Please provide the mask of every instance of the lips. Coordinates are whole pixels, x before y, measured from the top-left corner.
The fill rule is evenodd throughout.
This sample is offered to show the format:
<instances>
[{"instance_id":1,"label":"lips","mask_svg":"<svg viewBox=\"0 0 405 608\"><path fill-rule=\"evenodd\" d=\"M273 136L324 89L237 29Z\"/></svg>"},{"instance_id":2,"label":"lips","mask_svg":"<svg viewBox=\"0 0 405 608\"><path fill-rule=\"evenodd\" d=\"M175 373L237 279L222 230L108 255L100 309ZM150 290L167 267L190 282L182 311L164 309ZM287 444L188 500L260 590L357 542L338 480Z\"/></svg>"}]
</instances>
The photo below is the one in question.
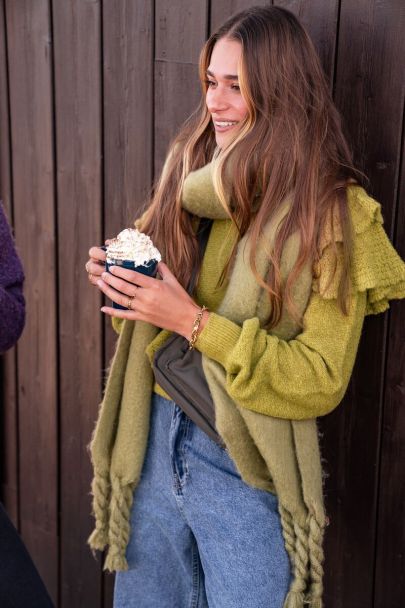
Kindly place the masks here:
<instances>
[{"instance_id":1,"label":"lips","mask_svg":"<svg viewBox=\"0 0 405 608\"><path fill-rule=\"evenodd\" d=\"M216 131L222 132L230 129L237 125L239 121L233 121L228 119L224 119L218 120L213 119L213 123Z\"/></svg>"}]
</instances>

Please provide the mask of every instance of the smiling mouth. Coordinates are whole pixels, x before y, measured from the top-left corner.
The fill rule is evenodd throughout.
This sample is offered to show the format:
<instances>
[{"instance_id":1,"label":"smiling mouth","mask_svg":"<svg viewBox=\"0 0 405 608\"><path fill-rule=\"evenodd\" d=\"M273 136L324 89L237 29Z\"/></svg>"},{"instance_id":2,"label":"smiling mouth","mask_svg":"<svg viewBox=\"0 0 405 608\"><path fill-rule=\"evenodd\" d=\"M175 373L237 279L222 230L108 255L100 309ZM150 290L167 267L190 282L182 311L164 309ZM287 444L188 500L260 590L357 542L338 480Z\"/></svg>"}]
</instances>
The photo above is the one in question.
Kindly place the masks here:
<instances>
[{"instance_id":1,"label":"smiling mouth","mask_svg":"<svg viewBox=\"0 0 405 608\"><path fill-rule=\"evenodd\" d=\"M238 124L238 121L225 121L213 120L213 125L214 123L215 130L220 132L228 130L232 128Z\"/></svg>"}]
</instances>

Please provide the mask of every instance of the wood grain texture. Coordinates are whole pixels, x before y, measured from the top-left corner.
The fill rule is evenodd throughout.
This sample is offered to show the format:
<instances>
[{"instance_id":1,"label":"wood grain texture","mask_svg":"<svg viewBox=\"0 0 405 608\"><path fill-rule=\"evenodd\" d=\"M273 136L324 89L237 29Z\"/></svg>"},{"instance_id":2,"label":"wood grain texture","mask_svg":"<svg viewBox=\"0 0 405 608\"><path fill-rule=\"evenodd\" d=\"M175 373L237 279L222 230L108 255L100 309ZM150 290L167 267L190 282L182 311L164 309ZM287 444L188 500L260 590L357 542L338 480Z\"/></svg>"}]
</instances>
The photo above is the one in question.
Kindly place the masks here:
<instances>
[{"instance_id":1,"label":"wood grain texture","mask_svg":"<svg viewBox=\"0 0 405 608\"><path fill-rule=\"evenodd\" d=\"M199 54L206 38L206 30L208 2L204 0L174 0L169 3L165 0L155 0L155 26L156 30L155 59L161 61L176 61L182 63L187 62L198 63Z\"/></svg>"},{"instance_id":2,"label":"wood grain texture","mask_svg":"<svg viewBox=\"0 0 405 608\"><path fill-rule=\"evenodd\" d=\"M405 8L402 0L363 0L353 3L343 0L341 8L339 41L336 82L336 102L344 117L354 149L355 161L370 178L369 192L383 204L383 213L388 233L393 234L392 213L394 206L398 176L403 104L403 71L399 58L403 52L403 39Z\"/></svg>"},{"instance_id":3,"label":"wood grain texture","mask_svg":"<svg viewBox=\"0 0 405 608\"><path fill-rule=\"evenodd\" d=\"M1 498L4 505L15 526L18 526L19 513L18 500L18 412L16 378L16 349L15 347L0 357L0 420L1 435L0 439L1 451ZM0 199L3 203L6 214L11 225L13 216L12 207L11 160L9 123L10 119L9 108L8 66L4 0L0 0Z\"/></svg>"},{"instance_id":4,"label":"wood grain texture","mask_svg":"<svg viewBox=\"0 0 405 608\"><path fill-rule=\"evenodd\" d=\"M44 0L33 2L22 0L18 2L7 2L7 21L9 62L14 216L17 239L26 274L27 324L18 349L18 360L20 439L20 507L22 536L55 602L58 588L58 494L57 469L58 421L56 299L56 232L54 202L54 172L51 81L52 61L49 3Z\"/></svg>"},{"instance_id":5,"label":"wood grain texture","mask_svg":"<svg viewBox=\"0 0 405 608\"><path fill-rule=\"evenodd\" d=\"M12 220L12 206L11 175L10 135L9 120L10 122L9 107L8 65L4 0L0 0L0 200L2 200L7 214L10 221Z\"/></svg>"},{"instance_id":6,"label":"wood grain texture","mask_svg":"<svg viewBox=\"0 0 405 608\"><path fill-rule=\"evenodd\" d=\"M367 608L372 605L377 515L377 483L380 451L384 380L387 340L387 314L366 319L355 370L348 395L339 410L323 423L325 452L331 474L331 483L326 485L327 501L332 521L327 537L327 551L328 559L326 604L334 608ZM392 235L396 190L395 183L398 170L402 110L401 79L397 58L400 54L401 11L399 2L359 2L355 4L344 1L341 6L336 81L336 102L343 115L354 150L356 163L370 178L369 192L382 202L387 232ZM386 116L391 118L387 121L381 119Z\"/></svg>"},{"instance_id":7,"label":"wood grain texture","mask_svg":"<svg viewBox=\"0 0 405 608\"><path fill-rule=\"evenodd\" d=\"M201 89L198 76L198 59L201 48L205 41L208 27L208 5L207 1L187 3L188 9L184 0L176 0L177 9L183 24L180 28L175 18L174 5L170 5L162 0L158 0L155 11L156 45L154 75L155 87L154 104L155 110L154 133L154 159L155 177L159 175L166 155L169 143L187 117L192 113L198 104L201 93Z\"/></svg>"},{"instance_id":8,"label":"wood grain texture","mask_svg":"<svg viewBox=\"0 0 405 608\"><path fill-rule=\"evenodd\" d=\"M100 3L75 1L67 3L53 2L55 78L55 111L57 179L59 334L60 474L60 491L61 503L60 536L61 572L60 607L99 605L101 597L101 566L93 557L86 541L95 524L91 515L91 499L89 494L92 472L87 448L101 400L102 336L101 298L97 289L90 285L84 268L90 245L101 242L102 210L101 173L101 66Z\"/></svg>"},{"instance_id":9,"label":"wood grain texture","mask_svg":"<svg viewBox=\"0 0 405 608\"><path fill-rule=\"evenodd\" d=\"M198 76L198 67L194 64L167 62L155 61L155 145L154 149L155 167L155 175L159 176L170 142L176 134L181 125L197 106L201 95L201 89Z\"/></svg>"},{"instance_id":10,"label":"wood grain texture","mask_svg":"<svg viewBox=\"0 0 405 608\"><path fill-rule=\"evenodd\" d=\"M400 608L405 605L405 558L404 554L405 540L405 424L405 307L403 302L394 302L391 307L389 322L389 327L383 415L382 422L381 458L378 488L378 505L374 608ZM397 198L398 203L395 227L396 225L394 244L404 260L405 258L405 125L403 123L402 154L402 162ZM401 56L405 54L404 47Z\"/></svg>"},{"instance_id":11,"label":"wood grain texture","mask_svg":"<svg viewBox=\"0 0 405 608\"><path fill-rule=\"evenodd\" d=\"M149 195L153 174L152 158L153 130L153 1L140 1L135 2L116 0L103 5L104 134L105 226L105 236L114 236L126 226L131 224L139 213L139 209Z\"/></svg>"},{"instance_id":12,"label":"wood grain texture","mask_svg":"<svg viewBox=\"0 0 405 608\"><path fill-rule=\"evenodd\" d=\"M200 100L197 59L206 35L235 12L259 2L242 0L167 1L117 0L106 1L0 0L0 192L16 231L17 244L26 269L27 326L18 348L17 366L12 352L7 354L2 419L3 432L2 495L14 519L20 522L24 539L58 607L111 608L114 576L101 575L100 563L93 560L85 541L91 528L89 487L91 472L86 448L97 413L104 377L117 338L98 312L101 299L89 285L83 268L89 246L115 234L134 219L162 165L170 139ZM330 522L326 536L326 608L398 608L404 606L405 424L404 414L405 376L405 305L398 301L387 314L366 319L354 373L343 403L320 423L327 478L324 486ZM404 81L400 59L404 56L405 4L400 0L281 0L278 4L298 14L310 33L331 81L355 154L356 163L370 176L369 190L382 204L386 227L400 253L405 257L405 164L403 134Z\"/></svg>"},{"instance_id":13,"label":"wood grain texture","mask_svg":"<svg viewBox=\"0 0 405 608\"><path fill-rule=\"evenodd\" d=\"M144 202L148 199L153 179L153 93L154 17L152 0L113 0L103 4L103 112L104 138L104 238L113 237L125 227L132 225ZM105 318L105 343L104 370L109 366L117 336L112 330L110 317ZM104 607L112 606L113 575L105 574L104 595Z\"/></svg>"}]
</instances>

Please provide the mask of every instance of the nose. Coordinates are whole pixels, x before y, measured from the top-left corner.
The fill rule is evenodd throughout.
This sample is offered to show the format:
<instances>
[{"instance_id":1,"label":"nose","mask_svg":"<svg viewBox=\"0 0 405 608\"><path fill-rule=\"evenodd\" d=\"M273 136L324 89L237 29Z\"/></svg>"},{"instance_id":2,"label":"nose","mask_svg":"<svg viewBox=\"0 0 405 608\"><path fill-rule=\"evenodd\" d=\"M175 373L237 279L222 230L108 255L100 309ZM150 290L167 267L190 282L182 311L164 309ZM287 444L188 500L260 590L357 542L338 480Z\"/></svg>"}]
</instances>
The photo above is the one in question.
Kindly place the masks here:
<instances>
[{"instance_id":1,"label":"nose","mask_svg":"<svg viewBox=\"0 0 405 608\"><path fill-rule=\"evenodd\" d=\"M206 96L206 103L208 110L211 114L215 114L217 112L227 109L228 105L226 94L217 86L214 90L214 88L208 89Z\"/></svg>"}]
</instances>

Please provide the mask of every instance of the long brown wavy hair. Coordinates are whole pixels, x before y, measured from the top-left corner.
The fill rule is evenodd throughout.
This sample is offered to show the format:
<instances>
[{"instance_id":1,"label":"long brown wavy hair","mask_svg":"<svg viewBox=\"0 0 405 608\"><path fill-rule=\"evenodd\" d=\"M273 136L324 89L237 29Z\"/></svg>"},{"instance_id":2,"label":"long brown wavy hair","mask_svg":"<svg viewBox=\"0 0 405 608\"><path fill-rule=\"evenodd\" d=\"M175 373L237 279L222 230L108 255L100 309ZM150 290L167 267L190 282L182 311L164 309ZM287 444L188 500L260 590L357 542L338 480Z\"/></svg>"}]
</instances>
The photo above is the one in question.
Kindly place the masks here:
<instances>
[{"instance_id":1,"label":"long brown wavy hair","mask_svg":"<svg viewBox=\"0 0 405 608\"><path fill-rule=\"evenodd\" d=\"M192 269L199 259L192 215L182 208L181 193L186 175L214 159L213 181L218 197L237 227L241 238L249 229L252 241L250 265L257 279L269 293L272 308L267 327L272 328L280 319L283 302L296 319L291 289L301 270L308 261L314 263L320 258L319 242L325 222L337 212L343 235L343 267L339 287L338 301L343 313L347 314L350 289L351 226L347 206L346 186L352 180L357 181L360 174L353 165L350 151L342 131L340 116L333 102L323 70L312 42L303 27L292 13L280 7L252 7L231 17L208 39L201 52L199 66L202 94L199 106L185 123L171 145L164 169L154 191L142 228L162 251L166 262L183 286L188 284ZM223 150L217 149L212 121L205 102L207 88L206 73L214 46L223 37L240 42L242 49L242 56L238 74L241 93L248 107L248 115L233 141ZM258 275L255 262L255 252L265 224L272 218L287 195L292 196L290 209L278 231L273 251L269 252L271 270L265 282ZM280 274L280 259L286 239L297 230L300 236L300 251L296 262L284 286ZM226 186L226 173L232 166L231 205L227 205ZM228 272L236 251L236 245L226 266ZM256 193L260 191L260 205L255 204Z\"/></svg>"}]
</instances>

